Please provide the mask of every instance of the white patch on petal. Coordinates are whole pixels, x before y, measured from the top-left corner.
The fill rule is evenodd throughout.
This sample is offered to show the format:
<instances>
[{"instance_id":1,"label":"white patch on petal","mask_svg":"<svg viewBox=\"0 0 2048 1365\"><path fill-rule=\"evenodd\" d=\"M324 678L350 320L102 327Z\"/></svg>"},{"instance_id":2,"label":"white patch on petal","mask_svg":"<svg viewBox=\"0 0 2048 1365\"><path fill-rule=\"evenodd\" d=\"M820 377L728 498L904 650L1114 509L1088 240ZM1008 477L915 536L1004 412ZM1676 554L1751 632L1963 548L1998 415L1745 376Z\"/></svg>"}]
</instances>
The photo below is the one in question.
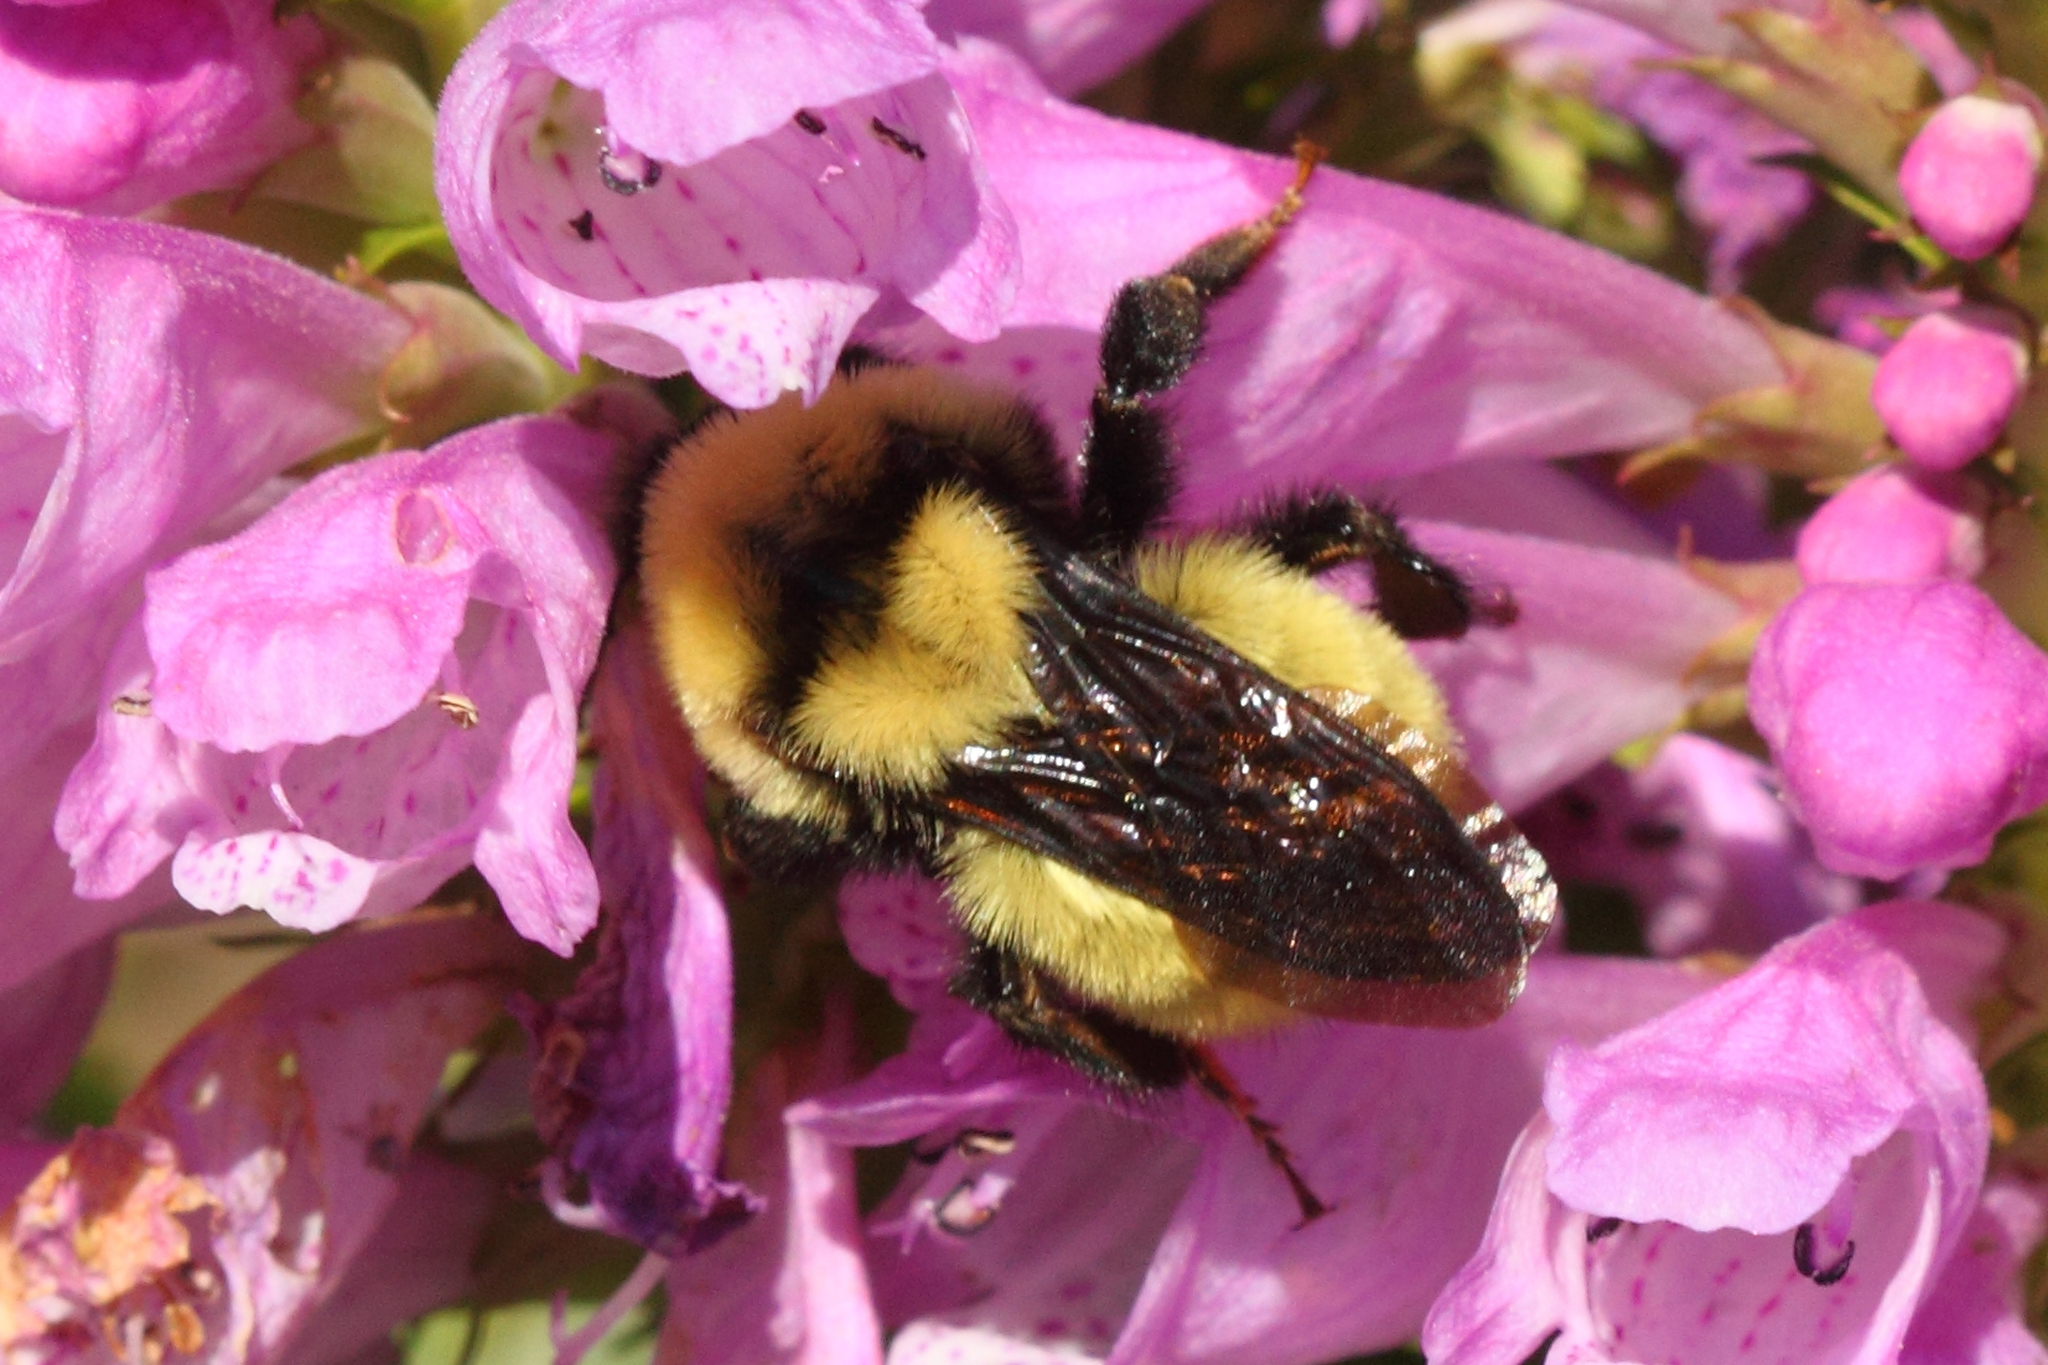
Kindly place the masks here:
<instances>
[{"instance_id":1,"label":"white patch on petal","mask_svg":"<svg viewBox=\"0 0 2048 1365\"><path fill-rule=\"evenodd\" d=\"M245 905L264 911L284 925L316 932L331 929L352 917L362 905L376 876L376 866L309 835L269 831L209 841L197 835L187 839L172 861L172 883L181 896L196 907L223 914Z\"/></svg>"}]
</instances>

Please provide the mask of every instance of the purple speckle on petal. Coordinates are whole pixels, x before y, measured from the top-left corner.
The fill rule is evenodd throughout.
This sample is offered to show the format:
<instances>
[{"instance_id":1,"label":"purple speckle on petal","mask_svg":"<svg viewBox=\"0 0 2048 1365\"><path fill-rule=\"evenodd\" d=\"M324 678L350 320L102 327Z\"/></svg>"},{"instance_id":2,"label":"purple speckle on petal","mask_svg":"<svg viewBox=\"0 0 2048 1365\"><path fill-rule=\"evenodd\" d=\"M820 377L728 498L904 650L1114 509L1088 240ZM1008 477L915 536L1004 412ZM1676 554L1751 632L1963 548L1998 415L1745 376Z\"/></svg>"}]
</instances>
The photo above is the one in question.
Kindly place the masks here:
<instances>
[{"instance_id":1,"label":"purple speckle on petal","mask_svg":"<svg viewBox=\"0 0 2048 1365\"><path fill-rule=\"evenodd\" d=\"M394 518L394 540L401 558L407 563L416 566L431 563L445 553L454 537L453 530L439 504L429 494L413 491L406 494L398 504Z\"/></svg>"}]
</instances>

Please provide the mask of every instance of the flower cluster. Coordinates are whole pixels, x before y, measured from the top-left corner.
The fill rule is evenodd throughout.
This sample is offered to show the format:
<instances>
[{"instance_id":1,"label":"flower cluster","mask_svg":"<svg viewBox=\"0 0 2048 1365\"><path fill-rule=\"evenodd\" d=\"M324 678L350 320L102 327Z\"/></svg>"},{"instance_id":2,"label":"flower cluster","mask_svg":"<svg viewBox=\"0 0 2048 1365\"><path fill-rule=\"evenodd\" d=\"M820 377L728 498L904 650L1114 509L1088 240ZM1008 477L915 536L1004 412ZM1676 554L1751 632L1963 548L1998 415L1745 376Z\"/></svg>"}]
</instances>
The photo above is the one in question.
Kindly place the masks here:
<instances>
[{"instance_id":1,"label":"flower cluster","mask_svg":"<svg viewBox=\"0 0 2048 1365\"><path fill-rule=\"evenodd\" d=\"M255 0L0 0L0 568L0 774L14 811L0 835L0 1059L0 1344L8 1363L435 1364L444 1313L510 1332L518 1305L551 1300L526 1347L570 1365L600 1343L657 1364L1026 1362L1646 1361L2038 1362L2048 1198L2048 565L2040 523L2048 418L2037 362L2048 303L2048 33L2025 0L1905 7L1846 0L1487 0L1214 7L1183 0L572 0L281 7ZM976 945L932 859L791 887L737 857L735 775L692 742L662 655L735 648L722 637L653 643L635 504L680 434L775 405L809 408L877 356L1025 400L1071 474L1104 398L1104 318L1122 288L1255 221L1274 238L1240 285L1211 299L1191 375L1157 403L1177 461L1168 535L1227 525L1299 488L1355 493L1470 586L1475 628L1410 649L1449 711L1456 757L1548 862L1565 909L1505 1015L1457 1029L1325 1018L1168 1044L1193 1079L1137 1094L1097 1083L959 984ZM158 1017L133 965L162 937L211 1009L189 1032ZM245 984L202 948L221 933L283 959ZM1341 568L1327 582L1365 613L1387 585ZM134 1072L95 1106L79 1097L118 1060ZM1273 154L1304 136L1328 164Z\"/></svg>"}]
</instances>

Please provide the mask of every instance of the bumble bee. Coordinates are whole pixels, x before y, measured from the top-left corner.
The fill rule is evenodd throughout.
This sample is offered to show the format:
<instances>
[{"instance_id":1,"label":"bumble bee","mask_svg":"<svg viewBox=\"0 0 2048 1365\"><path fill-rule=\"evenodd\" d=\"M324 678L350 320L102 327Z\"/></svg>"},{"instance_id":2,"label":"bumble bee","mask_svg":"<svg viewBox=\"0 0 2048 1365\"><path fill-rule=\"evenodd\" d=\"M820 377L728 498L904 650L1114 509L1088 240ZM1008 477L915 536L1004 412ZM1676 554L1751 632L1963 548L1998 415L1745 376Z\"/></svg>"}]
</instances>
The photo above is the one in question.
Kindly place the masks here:
<instances>
[{"instance_id":1,"label":"bumble bee","mask_svg":"<svg viewBox=\"0 0 2048 1365\"><path fill-rule=\"evenodd\" d=\"M1228 528L1171 540L1150 538L1173 497L1171 433L1152 401L1195 363L1206 307L1241 281L1299 207L1307 159L1271 213L1202 244L1165 272L1124 285L1107 318L1076 494L1041 417L1021 400L932 370L856 355L815 403L714 416L680 442L649 483L643 506L641 590L669 682L706 761L733 789L725 839L742 862L767 875L917 865L938 875L972 946L953 989L1015 1036L1126 1092L1197 1080L1245 1117L1293 1183L1306 1218L1323 1210L1204 1044L1312 1015L1434 1026L1485 1022L1513 1000L1557 901L1543 862L1461 766L1441 698L1402 640L1460 635L1474 619L1474 598L1456 575L1418 550L1390 516L1336 491L1294 494ZM1362 614L1315 577L1352 561L1371 568L1377 615Z\"/></svg>"}]
</instances>

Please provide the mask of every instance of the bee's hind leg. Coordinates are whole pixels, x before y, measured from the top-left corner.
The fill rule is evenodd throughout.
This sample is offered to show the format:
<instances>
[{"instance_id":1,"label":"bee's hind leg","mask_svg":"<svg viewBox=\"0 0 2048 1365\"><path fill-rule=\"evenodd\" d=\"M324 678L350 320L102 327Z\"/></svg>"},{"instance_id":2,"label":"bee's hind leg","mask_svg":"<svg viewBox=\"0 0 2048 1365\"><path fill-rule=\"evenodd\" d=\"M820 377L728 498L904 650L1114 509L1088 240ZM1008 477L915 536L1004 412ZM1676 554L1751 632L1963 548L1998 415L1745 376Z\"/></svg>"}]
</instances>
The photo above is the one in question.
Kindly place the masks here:
<instances>
[{"instance_id":1,"label":"bee's hind leg","mask_svg":"<svg viewBox=\"0 0 2048 1365\"><path fill-rule=\"evenodd\" d=\"M1245 533L1288 565L1314 575L1361 560L1370 566L1375 592L1375 610L1404 640L1451 639L1464 635L1474 623L1510 625L1517 614L1513 600L1502 591L1479 594L1456 572L1415 545L1392 513L1337 490L1326 489L1292 495L1260 510L1244 526Z\"/></svg>"},{"instance_id":2,"label":"bee's hind leg","mask_svg":"<svg viewBox=\"0 0 2048 1365\"><path fill-rule=\"evenodd\" d=\"M1189 1078L1185 1049L1177 1042L1068 999L1058 987L1012 951L985 942L972 947L950 983L951 993L988 1015L1016 1041L1035 1050L1051 1053L1110 1089L1133 1095L1171 1088Z\"/></svg>"},{"instance_id":3,"label":"bee's hind leg","mask_svg":"<svg viewBox=\"0 0 2048 1365\"><path fill-rule=\"evenodd\" d=\"M1091 401L1090 424L1081 455L1083 474L1081 504L1084 532L1091 550L1119 553L1131 550L1166 512L1176 488L1167 423L1145 401L1177 385L1199 355L1208 305L1233 289L1268 250L1280 230L1301 208L1301 192L1322 152L1304 143L1297 151L1298 175L1268 214L1202 242L1162 273L1129 281L1120 288L1106 316L1101 346L1101 381Z\"/></svg>"},{"instance_id":4,"label":"bee's hind leg","mask_svg":"<svg viewBox=\"0 0 2048 1365\"><path fill-rule=\"evenodd\" d=\"M1116 1018L1105 1011L1076 1004L1014 952L985 942L974 946L952 980L952 993L987 1014L1020 1044L1055 1055L1109 1089L1136 1097L1193 1081L1243 1122L1287 1181L1306 1225L1330 1211L1299 1173L1274 1124L1258 1115L1255 1102L1243 1093L1219 1059L1205 1046L1186 1044Z\"/></svg>"},{"instance_id":5,"label":"bee's hind leg","mask_svg":"<svg viewBox=\"0 0 2048 1365\"><path fill-rule=\"evenodd\" d=\"M1329 1213L1332 1207L1319 1198L1294 1165L1292 1154L1280 1139L1278 1126L1258 1114L1255 1101L1241 1090L1235 1080L1209 1047L1197 1044L1186 1047L1190 1078L1246 1125L1252 1135L1287 1181L1301 1211L1301 1228Z\"/></svg>"}]
</instances>

